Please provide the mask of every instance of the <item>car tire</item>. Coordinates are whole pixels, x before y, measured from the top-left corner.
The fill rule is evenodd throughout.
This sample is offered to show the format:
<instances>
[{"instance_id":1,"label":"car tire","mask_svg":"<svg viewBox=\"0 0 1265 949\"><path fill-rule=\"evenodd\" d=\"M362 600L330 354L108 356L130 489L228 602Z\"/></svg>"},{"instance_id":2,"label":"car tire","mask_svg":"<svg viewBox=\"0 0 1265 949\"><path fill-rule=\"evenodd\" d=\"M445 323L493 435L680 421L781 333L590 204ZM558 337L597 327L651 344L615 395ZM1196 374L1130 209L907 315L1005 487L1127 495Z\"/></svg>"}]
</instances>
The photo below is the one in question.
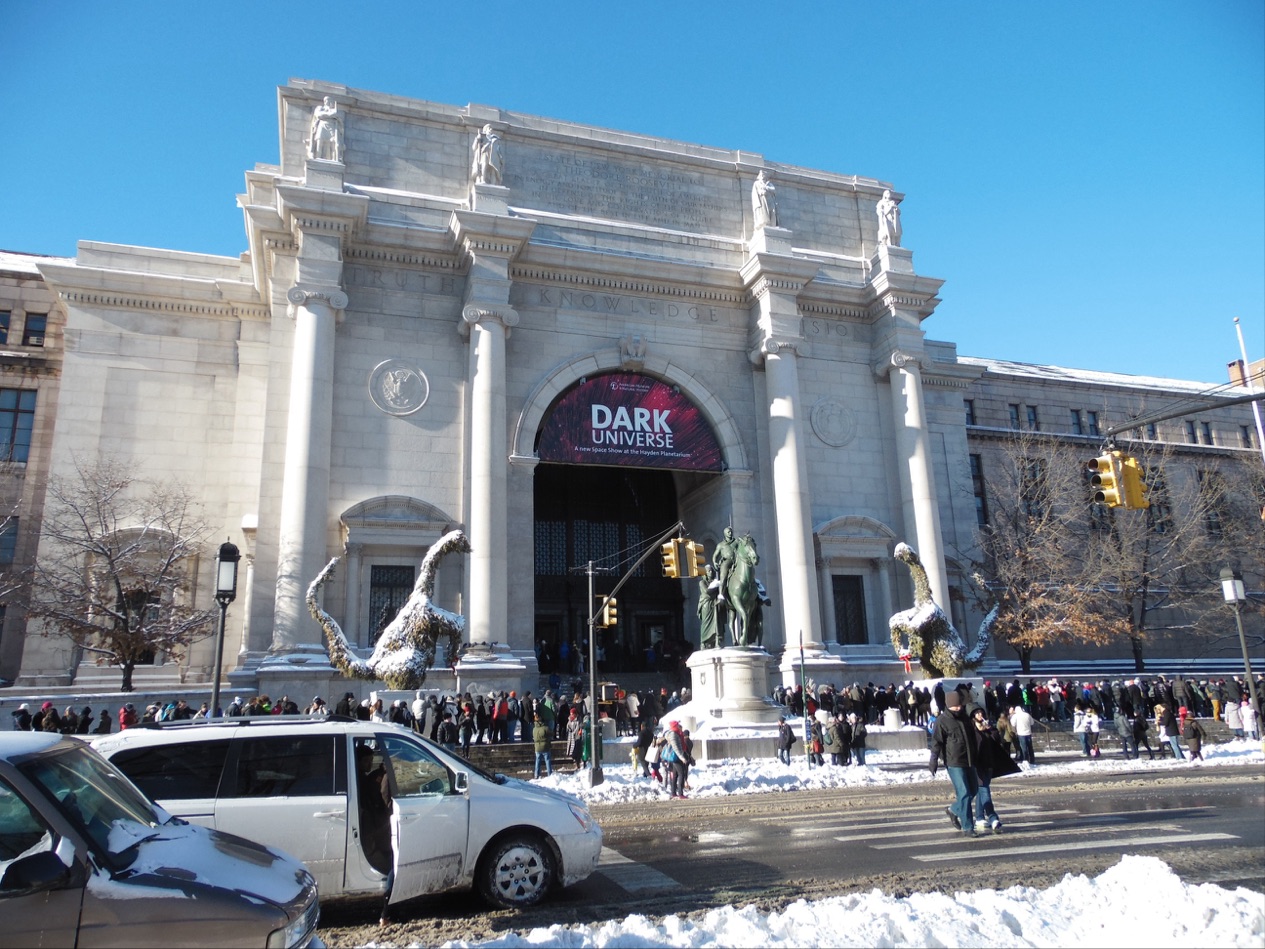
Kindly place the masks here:
<instances>
[{"instance_id":1,"label":"car tire","mask_svg":"<svg viewBox=\"0 0 1265 949\"><path fill-rule=\"evenodd\" d=\"M536 836L520 835L495 842L485 853L478 875L478 889L484 900L495 906L507 908L520 908L536 905L553 886L556 876L555 859L552 851L544 840Z\"/></svg>"}]
</instances>

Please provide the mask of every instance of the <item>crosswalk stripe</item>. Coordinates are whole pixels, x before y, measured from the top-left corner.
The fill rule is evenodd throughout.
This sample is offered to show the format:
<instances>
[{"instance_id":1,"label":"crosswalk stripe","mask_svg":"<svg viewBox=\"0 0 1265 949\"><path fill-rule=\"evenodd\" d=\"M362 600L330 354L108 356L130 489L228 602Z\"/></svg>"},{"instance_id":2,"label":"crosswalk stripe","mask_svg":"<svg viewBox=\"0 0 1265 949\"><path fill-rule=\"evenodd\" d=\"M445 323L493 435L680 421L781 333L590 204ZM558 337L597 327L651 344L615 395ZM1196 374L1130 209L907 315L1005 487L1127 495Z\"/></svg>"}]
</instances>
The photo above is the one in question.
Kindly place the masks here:
<instances>
[{"instance_id":1,"label":"crosswalk stripe","mask_svg":"<svg viewBox=\"0 0 1265 949\"><path fill-rule=\"evenodd\" d=\"M1077 842L1076 850L1097 849L1116 849L1134 846L1158 845L1176 843L1190 843L1237 839L1236 835L1217 833L1206 834L1174 834L1162 836L1119 838L1109 840ZM1037 845L1028 847L1018 847L995 849L990 847L983 851L988 857L1016 855L1015 856L1049 852L1049 845ZM958 849L951 853L944 853L917 855L912 858L922 862L939 862L951 860L960 861L963 857L963 851Z\"/></svg>"},{"instance_id":2,"label":"crosswalk stripe","mask_svg":"<svg viewBox=\"0 0 1265 949\"><path fill-rule=\"evenodd\" d=\"M648 865L635 862L610 848L603 846L599 859L599 872L627 892L647 890L669 889L678 886L677 881Z\"/></svg>"},{"instance_id":3,"label":"crosswalk stripe","mask_svg":"<svg viewBox=\"0 0 1265 949\"><path fill-rule=\"evenodd\" d=\"M1102 828L1089 829L1079 826L1042 830L1039 839L1046 840L1056 837L1073 837L1089 833L1101 836L1108 832ZM1153 830L1163 830L1177 832L1183 830L1179 824L1171 822L1150 822L1152 823L1131 824L1127 828L1121 827L1120 831ZM922 841L913 841L906 843L876 844L871 845L871 849L880 850L890 850L926 846ZM946 828L945 837L956 840L963 837L962 832ZM1006 824L1003 834L993 835L994 838L1004 838L1014 825ZM835 838L843 842L847 838ZM995 852L990 848L989 853ZM1079 842L1075 846L1082 846Z\"/></svg>"}]
</instances>

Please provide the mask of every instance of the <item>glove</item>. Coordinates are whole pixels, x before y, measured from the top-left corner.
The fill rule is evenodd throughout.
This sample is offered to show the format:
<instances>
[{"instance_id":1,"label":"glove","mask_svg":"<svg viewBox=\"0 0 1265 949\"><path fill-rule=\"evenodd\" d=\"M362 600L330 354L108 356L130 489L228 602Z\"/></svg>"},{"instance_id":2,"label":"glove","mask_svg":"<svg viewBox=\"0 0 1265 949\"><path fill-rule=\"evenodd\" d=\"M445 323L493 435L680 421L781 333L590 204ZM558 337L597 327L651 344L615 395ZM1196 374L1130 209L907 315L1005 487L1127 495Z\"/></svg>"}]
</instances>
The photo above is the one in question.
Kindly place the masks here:
<instances>
[{"instance_id":1,"label":"glove","mask_svg":"<svg viewBox=\"0 0 1265 949\"><path fill-rule=\"evenodd\" d=\"M929 762L929 766L930 772L933 777L936 775L938 766L938 756L933 754Z\"/></svg>"}]
</instances>

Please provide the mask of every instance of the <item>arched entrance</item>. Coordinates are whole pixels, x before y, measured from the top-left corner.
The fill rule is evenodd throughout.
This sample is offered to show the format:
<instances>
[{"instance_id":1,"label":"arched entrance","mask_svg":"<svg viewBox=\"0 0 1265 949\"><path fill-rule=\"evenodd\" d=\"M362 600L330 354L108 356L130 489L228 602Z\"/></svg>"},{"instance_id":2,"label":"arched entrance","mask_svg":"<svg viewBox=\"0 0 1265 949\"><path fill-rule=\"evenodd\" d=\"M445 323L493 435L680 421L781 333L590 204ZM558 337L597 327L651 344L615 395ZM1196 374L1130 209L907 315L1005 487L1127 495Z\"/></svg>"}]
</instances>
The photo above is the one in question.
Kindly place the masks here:
<instances>
[{"instance_id":1,"label":"arched entrance","mask_svg":"<svg viewBox=\"0 0 1265 949\"><path fill-rule=\"evenodd\" d=\"M676 490L672 473L664 471L553 464L541 464L535 470L535 634L540 671L565 677L578 671L573 650L581 650L587 668L587 623L592 607L588 598L589 580L584 567L591 558L596 568L593 589L600 594L608 593L653 539L678 520ZM612 630L598 630L599 673L650 671L661 667L664 656L680 655L686 637L683 622L683 583L662 577L659 557L651 556L637 570L618 594L618 622ZM654 647L654 667L648 666L648 651Z\"/></svg>"},{"instance_id":2,"label":"arched entrance","mask_svg":"<svg viewBox=\"0 0 1265 949\"><path fill-rule=\"evenodd\" d=\"M540 669L564 676L578 674L588 657L588 618L592 610L587 563L595 564L594 594L607 594L666 529L680 520L678 498L679 484L717 476L723 469L722 449L705 414L673 383L636 371L614 371L581 378L559 394L543 414L533 449L539 460L534 476L535 641ZM683 607L689 595L681 581L662 577L659 557L652 555L634 571L618 594L618 619L615 628L600 630L596 644L600 673L673 670L689 650Z\"/></svg>"}]
</instances>

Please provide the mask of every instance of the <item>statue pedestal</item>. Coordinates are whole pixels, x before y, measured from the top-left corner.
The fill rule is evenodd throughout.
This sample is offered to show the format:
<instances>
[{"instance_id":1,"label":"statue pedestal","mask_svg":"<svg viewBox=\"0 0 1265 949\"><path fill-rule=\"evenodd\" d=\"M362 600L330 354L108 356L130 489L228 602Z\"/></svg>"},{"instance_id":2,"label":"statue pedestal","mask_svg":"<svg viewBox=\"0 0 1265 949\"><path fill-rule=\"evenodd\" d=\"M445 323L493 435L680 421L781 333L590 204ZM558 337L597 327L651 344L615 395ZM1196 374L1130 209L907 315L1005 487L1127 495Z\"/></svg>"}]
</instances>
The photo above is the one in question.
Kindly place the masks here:
<instances>
[{"instance_id":1,"label":"statue pedestal","mask_svg":"<svg viewBox=\"0 0 1265 949\"><path fill-rule=\"evenodd\" d=\"M913 274L912 251L906 248L881 243L871 258L871 266L874 273L885 271L894 273Z\"/></svg>"},{"instance_id":2,"label":"statue pedestal","mask_svg":"<svg viewBox=\"0 0 1265 949\"><path fill-rule=\"evenodd\" d=\"M455 665L456 689L458 693L484 694L523 689L528 677L527 664L506 646L499 644L471 646Z\"/></svg>"},{"instance_id":3,"label":"statue pedestal","mask_svg":"<svg viewBox=\"0 0 1265 949\"><path fill-rule=\"evenodd\" d=\"M488 214L503 215L508 215L508 201L510 189L504 186L482 183L474 183L471 187L470 206L472 210Z\"/></svg>"},{"instance_id":4,"label":"statue pedestal","mask_svg":"<svg viewBox=\"0 0 1265 949\"><path fill-rule=\"evenodd\" d=\"M792 232L788 229L767 225L754 228L752 236L748 244L748 251L752 254L776 254L789 256L792 252Z\"/></svg>"},{"instance_id":5,"label":"statue pedestal","mask_svg":"<svg viewBox=\"0 0 1265 949\"><path fill-rule=\"evenodd\" d=\"M769 671L774 659L760 647L733 647L729 648L696 650L686 662L691 674L691 702L705 706L713 718L736 724L776 722L780 714L785 714L785 707L775 704L770 697Z\"/></svg>"}]
</instances>

